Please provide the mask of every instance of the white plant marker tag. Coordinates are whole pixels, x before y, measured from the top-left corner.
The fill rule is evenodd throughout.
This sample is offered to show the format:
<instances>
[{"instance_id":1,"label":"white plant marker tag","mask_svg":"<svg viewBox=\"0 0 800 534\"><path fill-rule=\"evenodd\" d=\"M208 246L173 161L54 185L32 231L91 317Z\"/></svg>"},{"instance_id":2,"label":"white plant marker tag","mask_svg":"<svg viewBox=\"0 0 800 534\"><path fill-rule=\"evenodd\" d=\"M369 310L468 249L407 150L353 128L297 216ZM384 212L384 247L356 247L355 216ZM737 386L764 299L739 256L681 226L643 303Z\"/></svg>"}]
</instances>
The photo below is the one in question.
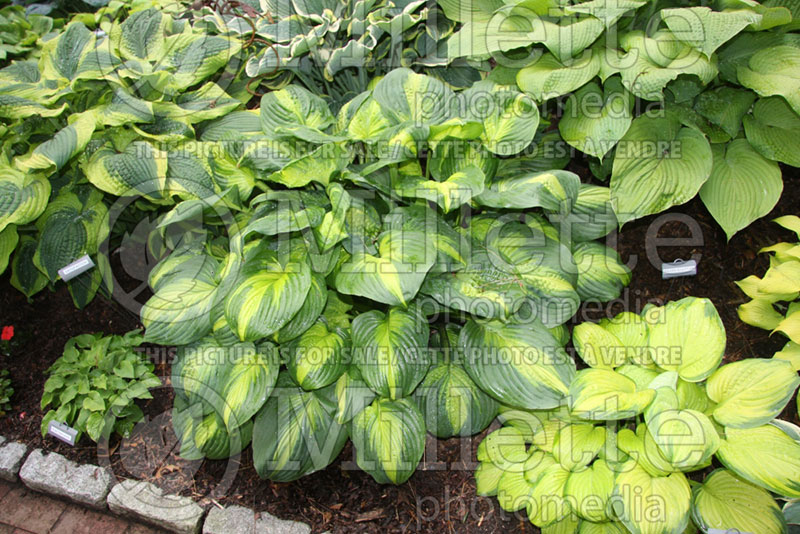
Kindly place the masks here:
<instances>
[{"instance_id":1,"label":"white plant marker tag","mask_svg":"<svg viewBox=\"0 0 800 534\"><path fill-rule=\"evenodd\" d=\"M673 262L663 263L662 266L662 279L667 279L686 276L695 276L697 273L697 262L691 259L686 261L678 259Z\"/></svg>"},{"instance_id":2,"label":"white plant marker tag","mask_svg":"<svg viewBox=\"0 0 800 534\"><path fill-rule=\"evenodd\" d=\"M76 277L94 267L95 265L89 255L85 255L59 270L58 274L61 279L66 282Z\"/></svg>"},{"instance_id":3,"label":"white plant marker tag","mask_svg":"<svg viewBox=\"0 0 800 534\"><path fill-rule=\"evenodd\" d=\"M53 420L49 422L48 430L48 434L74 447L78 431L77 430L57 421Z\"/></svg>"}]
</instances>

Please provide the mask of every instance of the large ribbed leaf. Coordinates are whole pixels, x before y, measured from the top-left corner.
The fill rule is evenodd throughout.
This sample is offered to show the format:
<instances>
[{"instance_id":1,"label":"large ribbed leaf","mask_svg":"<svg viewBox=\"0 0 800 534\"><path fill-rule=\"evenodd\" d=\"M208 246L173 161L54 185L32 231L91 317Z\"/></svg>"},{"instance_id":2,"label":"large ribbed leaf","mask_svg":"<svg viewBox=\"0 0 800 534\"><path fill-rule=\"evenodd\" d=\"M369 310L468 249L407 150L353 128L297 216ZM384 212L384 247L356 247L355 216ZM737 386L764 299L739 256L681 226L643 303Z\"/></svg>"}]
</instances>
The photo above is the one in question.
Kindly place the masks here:
<instances>
[{"instance_id":1,"label":"large ribbed leaf","mask_svg":"<svg viewBox=\"0 0 800 534\"><path fill-rule=\"evenodd\" d=\"M640 467L653 476L666 476L678 470L664 458L660 448L655 442L645 423L640 423L636 428L635 434L631 429L625 428L619 431L617 435L617 443L620 450L624 452L637 462Z\"/></svg>"},{"instance_id":2,"label":"large ribbed leaf","mask_svg":"<svg viewBox=\"0 0 800 534\"><path fill-rule=\"evenodd\" d=\"M318 318L325 308L329 294L324 277L316 273L311 273L311 281L308 293L302 306L292 318L278 331L273 336L273 340L277 343L284 343L294 339L307 330L316 322Z\"/></svg>"},{"instance_id":3,"label":"large ribbed leaf","mask_svg":"<svg viewBox=\"0 0 800 534\"><path fill-rule=\"evenodd\" d=\"M485 391L506 405L532 409L549 409L560 405L567 394L575 372L574 363L558 343L550 332L537 321L526 324L504 324L498 321L480 322L469 320L462 330L459 339L459 347L464 352L465 368L472 379Z\"/></svg>"},{"instance_id":4,"label":"large ribbed leaf","mask_svg":"<svg viewBox=\"0 0 800 534\"><path fill-rule=\"evenodd\" d=\"M683 533L689 522L690 512L691 490L686 478L682 473L674 473L665 477L654 477L637 465L617 475L612 499L614 511L619 519L632 534L664 534Z\"/></svg>"},{"instance_id":5,"label":"large ribbed leaf","mask_svg":"<svg viewBox=\"0 0 800 534\"><path fill-rule=\"evenodd\" d=\"M577 291L582 300L586 301L593 300L599 302L606 302L618 298L623 288L629 284L631 279L631 271L623 264L618 252L598 242L584 242L576 245L573 249L573 255L578 270Z\"/></svg>"},{"instance_id":6,"label":"large ribbed leaf","mask_svg":"<svg viewBox=\"0 0 800 534\"><path fill-rule=\"evenodd\" d=\"M711 174L713 158L709 143L699 131L681 125L677 119L670 116L658 117L644 115L634 120L616 151L610 184L614 209L620 224L651 214L660 212L672 206L682 204L694 197Z\"/></svg>"},{"instance_id":7,"label":"large ribbed leaf","mask_svg":"<svg viewBox=\"0 0 800 534\"><path fill-rule=\"evenodd\" d=\"M336 276L336 288L343 293L365 297L384 304L406 306L417 293L427 273L436 261L436 249L428 236L422 232L414 231L390 230L380 235L378 242L379 257L359 251L341 266Z\"/></svg>"},{"instance_id":8,"label":"large ribbed leaf","mask_svg":"<svg viewBox=\"0 0 800 534\"><path fill-rule=\"evenodd\" d=\"M421 177L407 176L394 185L399 195L405 197L425 199L437 203L446 214L468 202L475 196L480 195L484 190L485 176L479 168L474 165L470 165L455 173L443 181L425 180Z\"/></svg>"},{"instance_id":9,"label":"large ribbed leaf","mask_svg":"<svg viewBox=\"0 0 800 534\"><path fill-rule=\"evenodd\" d=\"M186 89L211 76L231 61L241 48L243 42L239 39L207 34L203 32L185 32L169 36L163 41L162 49L163 53L158 60L159 66L170 71L169 84L176 89Z\"/></svg>"},{"instance_id":10,"label":"large ribbed leaf","mask_svg":"<svg viewBox=\"0 0 800 534\"><path fill-rule=\"evenodd\" d=\"M600 426L596 427L590 424L567 424L556 433L553 446L553 457L566 469L572 471L579 471L592 463L606 442L606 429Z\"/></svg>"},{"instance_id":11,"label":"large ribbed leaf","mask_svg":"<svg viewBox=\"0 0 800 534\"><path fill-rule=\"evenodd\" d=\"M722 366L708 379L707 390L709 398L716 403L713 413L715 420L723 426L735 428L753 428L767 423L779 415L794 395L795 391L800 383L800 379L790 362L778 359L746 359Z\"/></svg>"},{"instance_id":12,"label":"large ribbed leaf","mask_svg":"<svg viewBox=\"0 0 800 534\"><path fill-rule=\"evenodd\" d=\"M784 97L796 114L800 114L800 49L793 46L782 45L757 51L750 59L747 66L741 66L737 68L737 78L742 85L751 89L763 97L776 96Z\"/></svg>"},{"instance_id":13,"label":"large ribbed leaf","mask_svg":"<svg viewBox=\"0 0 800 534\"><path fill-rule=\"evenodd\" d=\"M423 454L425 446L425 424L423 416L415 404L408 399L393 400L387 399L376 399L372 404L360 412L353 420L351 426L351 436L356 452L356 460L360 468L368 473L379 483L402 484L413 474Z\"/></svg>"},{"instance_id":14,"label":"large ribbed leaf","mask_svg":"<svg viewBox=\"0 0 800 534\"><path fill-rule=\"evenodd\" d=\"M8 265L10 256L15 249L19 240L19 236L15 225L10 225L0 232L0 274L2 274L6 269Z\"/></svg>"},{"instance_id":15,"label":"large ribbed leaf","mask_svg":"<svg viewBox=\"0 0 800 534\"><path fill-rule=\"evenodd\" d=\"M431 363L427 349L429 330L426 319L414 309L407 311L401 308L391 308L385 313L375 310L358 315L352 323L353 360L359 369L364 381L379 395L396 399L410 395L425 376Z\"/></svg>"},{"instance_id":16,"label":"large ribbed leaf","mask_svg":"<svg viewBox=\"0 0 800 534\"><path fill-rule=\"evenodd\" d=\"M284 89L266 93L261 100L261 124L263 132L270 138L295 137L312 142L322 143L330 138L322 132L334 122L334 118L327 105L320 97L297 85L292 85Z\"/></svg>"},{"instance_id":17,"label":"large ribbed leaf","mask_svg":"<svg viewBox=\"0 0 800 534\"><path fill-rule=\"evenodd\" d=\"M697 525L705 531L709 529L716 529L727 532L733 529L743 532L770 534L786 534L786 521L781 510L767 491L740 478L730 471L723 469L717 469L706 478L702 485L697 485L693 489L692 516Z\"/></svg>"},{"instance_id":18,"label":"large ribbed leaf","mask_svg":"<svg viewBox=\"0 0 800 534\"><path fill-rule=\"evenodd\" d=\"M305 186L313 181L327 186L332 176L346 167L351 158L348 151L338 144L326 144L317 149L289 162L279 170L269 175L269 180L283 185L290 188L297 188Z\"/></svg>"},{"instance_id":19,"label":"large ribbed leaf","mask_svg":"<svg viewBox=\"0 0 800 534\"><path fill-rule=\"evenodd\" d=\"M118 51L120 56L126 59L143 60L149 60L154 61L164 53L164 40L167 30L172 24L171 18L155 8L151 8L132 13L120 24L114 24L109 34L109 38Z\"/></svg>"},{"instance_id":20,"label":"large ribbed leaf","mask_svg":"<svg viewBox=\"0 0 800 534\"><path fill-rule=\"evenodd\" d=\"M712 374L720 364L725 349L726 339L724 327L716 309L710 300L693 297L687 297L678 301L672 301L661 307L653 308L647 312L646 317L649 323L649 343L652 348L656 364L664 370L677 371L681 378L689 382L700 382Z\"/></svg>"},{"instance_id":21,"label":"large ribbed leaf","mask_svg":"<svg viewBox=\"0 0 800 534\"><path fill-rule=\"evenodd\" d=\"M516 76L517 83L522 90L532 95L537 101L541 101L557 97L570 92L582 86L592 79L599 71L601 60L600 53L584 53L580 58L567 60L563 63L551 54L544 54L532 65L521 69Z\"/></svg>"},{"instance_id":22,"label":"large ribbed leaf","mask_svg":"<svg viewBox=\"0 0 800 534\"><path fill-rule=\"evenodd\" d=\"M595 323L585 322L575 326L573 330L573 343L581 359L591 367L598 368L613 369L620 366L626 362L627 354L627 348L618 337L602 326Z\"/></svg>"},{"instance_id":23,"label":"large ribbed leaf","mask_svg":"<svg viewBox=\"0 0 800 534\"><path fill-rule=\"evenodd\" d=\"M603 522L611 520L606 505L613 491L615 474L604 460L599 459L586 469L573 471L570 475L564 489L565 495L574 500L577 505L575 510L579 517L588 521ZM575 451L575 454L580 454L580 451Z\"/></svg>"},{"instance_id":24,"label":"large ribbed leaf","mask_svg":"<svg viewBox=\"0 0 800 534\"><path fill-rule=\"evenodd\" d=\"M493 153L504 156L516 155L530 145L533 140L540 119L538 107L530 97L517 91L500 88L491 82L481 82L475 84L469 89L460 94L463 104L466 108L468 119L481 122L483 126L482 140L487 149Z\"/></svg>"},{"instance_id":25,"label":"large ribbed leaf","mask_svg":"<svg viewBox=\"0 0 800 534\"><path fill-rule=\"evenodd\" d=\"M792 498L800 498L800 444L778 427L769 424L764 426L748 429L725 428L725 438L721 441L717 456L726 467L745 479L781 496Z\"/></svg>"},{"instance_id":26,"label":"large ribbed leaf","mask_svg":"<svg viewBox=\"0 0 800 534\"><path fill-rule=\"evenodd\" d=\"M11 264L12 274L10 281L12 286L17 289L29 298L43 289L47 285L48 281L47 277L34 265L33 258L37 249L37 241L28 235L21 235L20 242Z\"/></svg>"},{"instance_id":27,"label":"large ribbed leaf","mask_svg":"<svg viewBox=\"0 0 800 534\"><path fill-rule=\"evenodd\" d=\"M347 366L347 353L350 343L349 332L339 329L330 329L325 322L319 321L284 347L284 353L289 373L293 380L305 390L312 390L321 388L336 382L345 371Z\"/></svg>"},{"instance_id":28,"label":"large ribbed leaf","mask_svg":"<svg viewBox=\"0 0 800 534\"><path fill-rule=\"evenodd\" d=\"M703 91L697 98L695 105L697 112L727 133L731 138L735 138L742 127L742 119L749 110L756 98L755 94L751 91L724 86L711 90Z\"/></svg>"},{"instance_id":29,"label":"large ribbed leaf","mask_svg":"<svg viewBox=\"0 0 800 534\"><path fill-rule=\"evenodd\" d=\"M59 131L50 139L37 146L32 153L16 162L19 169L26 171L38 169L50 172L60 169L74 156L78 154L85 148L96 128L97 115L95 110L90 110L81 114L70 124Z\"/></svg>"},{"instance_id":30,"label":"large ribbed leaf","mask_svg":"<svg viewBox=\"0 0 800 534\"><path fill-rule=\"evenodd\" d=\"M42 54L40 62L40 67L44 78L68 81L73 79L77 74L80 61L94 48L95 35L80 22L71 22L61 34L45 43L42 49Z\"/></svg>"},{"instance_id":31,"label":"large ribbed leaf","mask_svg":"<svg viewBox=\"0 0 800 534\"><path fill-rule=\"evenodd\" d=\"M548 213L548 219L557 228L562 239L571 238L573 242L583 242L604 237L612 231L617 228L617 220L611 202L611 192L609 188L590 184L580 184L578 195L569 212L565 213Z\"/></svg>"},{"instance_id":32,"label":"large ribbed leaf","mask_svg":"<svg viewBox=\"0 0 800 534\"><path fill-rule=\"evenodd\" d=\"M333 386L312 392L307 392L296 386L287 375L282 374L279 378L272 396L257 414L253 431L253 463L260 477L282 482L291 481L328 466L341 451L348 437L347 428L340 425L333 418L336 408Z\"/></svg>"},{"instance_id":33,"label":"large ribbed leaf","mask_svg":"<svg viewBox=\"0 0 800 534\"><path fill-rule=\"evenodd\" d=\"M747 139L755 150L768 159L785 163L800 168L800 156L795 149L797 140L800 135L800 115L792 110L785 100L779 97L771 97L764 99L759 99L754 105L752 115L745 115L743 119L744 127Z\"/></svg>"},{"instance_id":34,"label":"large ribbed leaf","mask_svg":"<svg viewBox=\"0 0 800 534\"><path fill-rule=\"evenodd\" d=\"M376 84L373 93L373 97L380 105L384 113L389 116L397 123L412 123L416 126L434 124L440 124L450 117L450 106L454 98L452 91L442 82L432 77L421 74L417 74L406 68L399 68L393 70Z\"/></svg>"},{"instance_id":35,"label":"large ribbed leaf","mask_svg":"<svg viewBox=\"0 0 800 534\"><path fill-rule=\"evenodd\" d=\"M628 419L642 412L653 399L656 393L650 389L639 390L633 380L619 373L606 369L592 368L579 371L569 387L569 392L571 399L571 409L574 414L583 419L598 420L609 420Z\"/></svg>"},{"instance_id":36,"label":"large ribbed leaf","mask_svg":"<svg viewBox=\"0 0 800 534\"><path fill-rule=\"evenodd\" d=\"M373 390L363 380L361 374L356 365L350 365L345 373L337 380L335 388L338 405L335 418L338 423L343 424L348 422L360 412L372 403L376 396Z\"/></svg>"},{"instance_id":37,"label":"large ribbed leaf","mask_svg":"<svg viewBox=\"0 0 800 534\"><path fill-rule=\"evenodd\" d=\"M706 56L710 57L714 51L749 25L760 23L762 16L752 11L740 10L725 12L712 11L709 7L693 7L689 8L663 9L660 14L662 19L678 39L703 52Z\"/></svg>"},{"instance_id":38,"label":"large ribbed leaf","mask_svg":"<svg viewBox=\"0 0 800 534\"><path fill-rule=\"evenodd\" d=\"M536 173L528 173L494 181L476 200L483 205L497 208L514 209L523 209L541 207L548 210L568 212L577 198L580 185L580 178L572 172L561 170L553 170L548 172Z\"/></svg>"},{"instance_id":39,"label":"large ribbed leaf","mask_svg":"<svg viewBox=\"0 0 800 534\"><path fill-rule=\"evenodd\" d=\"M166 180L168 161L166 153L156 148L150 143L146 141L134 141L128 145L121 151L109 145L99 149L93 153L85 168L85 172L91 183L101 190L116 196L126 196L141 195L153 199L162 199L166 191Z\"/></svg>"},{"instance_id":40,"label":"large ribbed leaf","mask_svg":"<svg viewBox=\"0 0 800 534\"><path fill-rule=\"evenodd\" d=\"M7 225L12 224L22 225L34 221L46 208L50 194L50 182L42 175L21 172L6 166L2 171L2 176L0 180L0 230L5 229Z\"/></svg>"},{"instance_id":41,"label":"large ribbed leaf","mask_svg":"<svg viewBox=\"0 0 800 534\"><path fill-rule=\"evenodd\" d=\"M708 210L726 233L728 239L757 219L769 213L777 203L783 190L783 182L779 165L765 158L755 151L746 139L736 139L725 145L711 145L714 161L710 177L700 190L700 196ZM738 209L729 209L734 205Z\"/></svg>"},{"instance_id":42,"label":"large ribbed leaf","mask_svg":"<svg viewBox=\"0 0 800 534\"><path fill-rule=\"evenodd\" d=\"M213 460L219 460L238 455L243 449L249 445L252 437L253 427L252 422L248 422L242 426L228 432L221 418L217 413L205 411L202 404L191 404L180 394L176 394L172 414L172 423L175 434L181 442L180 457L189 460L197 460L206 457Z\"/></svg>"}]
</instances>

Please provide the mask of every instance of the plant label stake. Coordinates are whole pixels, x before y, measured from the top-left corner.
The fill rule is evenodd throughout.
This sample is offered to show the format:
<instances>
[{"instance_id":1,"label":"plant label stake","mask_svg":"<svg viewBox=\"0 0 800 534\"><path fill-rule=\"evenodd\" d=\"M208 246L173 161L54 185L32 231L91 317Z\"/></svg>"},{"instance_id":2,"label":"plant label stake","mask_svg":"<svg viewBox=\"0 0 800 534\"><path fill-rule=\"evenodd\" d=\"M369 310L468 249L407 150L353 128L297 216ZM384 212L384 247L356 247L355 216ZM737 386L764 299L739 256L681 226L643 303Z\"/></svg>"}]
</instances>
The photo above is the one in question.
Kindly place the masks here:
<instances>
[{"instance_id":1,"label":"plant label stake","mask_svg":"<svg viewBox=\"0 0 800 534\"><path fill-rule=\"evenodd\" d=\"M53 420L49 422L48 430L48 434L74 447L78 431L77 430L57 421Z\"/></svg>"},{"instance_id":2,"label":"plant label stake","mask_svg":"<svg viewBox=\"0 0 800 534\"><path fill-rule=\"evenodd\" d=\"M673 262L662 263L662 279L667 279L686 276L695 276L697 272L697 262L691 259L686 261L678 259Z\"/></svg>"},{"instance_id":3,"label":"plant label stake","mask_svg":"<svg viewBox=\"0 0 800 534\"><path fill-rule=\"evenodd\" d=\"M68 281L76 277L94 267L95 265L89 255L85 255L64 267L58 270L58 274L64 282Z\"/></svg>"}]
</instances>

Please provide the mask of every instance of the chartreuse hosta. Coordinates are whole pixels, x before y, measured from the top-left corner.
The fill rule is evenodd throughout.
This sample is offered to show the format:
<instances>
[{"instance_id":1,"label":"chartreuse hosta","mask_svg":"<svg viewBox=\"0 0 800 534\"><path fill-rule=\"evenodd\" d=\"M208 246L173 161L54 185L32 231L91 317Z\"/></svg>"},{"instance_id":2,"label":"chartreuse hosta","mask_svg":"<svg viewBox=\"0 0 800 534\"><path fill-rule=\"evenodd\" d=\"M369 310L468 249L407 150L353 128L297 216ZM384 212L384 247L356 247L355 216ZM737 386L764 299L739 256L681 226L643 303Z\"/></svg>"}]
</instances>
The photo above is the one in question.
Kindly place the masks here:
<instances>
[{"instance_id":1,"label":"chartreuse hosta","mask_svg":"<svg viewBox=\"0 0 800 534\"><path fill-rule=\"evenodd\" d=\"M648 306L640 316L627 311L611 319L577 325L572 333L576 351L587 366L570 383L568 400L551 410L527 410L504 402L499 411L504 427L488 435L478 449L477 489L481 495L496 495L502 507L507 511L525 510L529 519L545 533L582 533L680 534L715 529L722 531L774 534L787 533L787 521L775 499L800 499L800 428L778 418L800 383L800 378L792 364L781 359L747 359L721 365L727 337L714 305L706 299L689 297L658 307Z\"/></svg>"},{"instance_id":2,"label":"chartreuse hosta","mask_svg":"<svg viewBox=\"0 0 800 534\"><path fill-rule=\"evenodd\" d=\"M518 1L470 0L437 0L446 15L462 24L445 42L447 60L468 58L474 66L482 62L492 80L515 84L538 103L559 102L564 104L558 127L563 140L587 157L598 179L610 179L613 206L621 224L686 202L698 194L729 238L757 218L766 215L777 202L783 187L778 162L800 167L796 149L800 123L800 6L797 2L738 0L714 0L697 7L675 7L682 4L667 0Z\"/></svg>"},{"instance_id":3,"label":"chartreuse hosta","mask_svg":"<svg viewBox=\"0 0 800 534\"><path fill-rule=\"evenodd\" d=\"M427 431L439 437L466 436L482 431L496 416L499 404L515 404L527 409L555 408L564 402L576 367L565 351L566 323L583 300L616 298L631 276L616 252L597 241L616 226L608 188L583 185L571 171L547 170L552 163L541 154L514 156L537 140L538 110L520 91L486 82L458 94L435 78L400 68L377 81L334 114L323 99L295 85L262 96L260 111L238 111L202 125L200 143L235 145L233 194L181 201L163 218L163 231L178 225L193 213L203 213L211 223L208 239L187 242L158 264L148 279L154 294L140 312L149 342L181 346L179 362L173 368L176 397L174 422L185 456L217 458L235 454L252 442L255 468L261 476L286 482L330 465L349 437L354 441L357 464L381 483L402 483L413 473L422 455ZM489 111L473 104L490 99ZM187 172L207 169L186 165Z\"/></svg>"}]
</instances>

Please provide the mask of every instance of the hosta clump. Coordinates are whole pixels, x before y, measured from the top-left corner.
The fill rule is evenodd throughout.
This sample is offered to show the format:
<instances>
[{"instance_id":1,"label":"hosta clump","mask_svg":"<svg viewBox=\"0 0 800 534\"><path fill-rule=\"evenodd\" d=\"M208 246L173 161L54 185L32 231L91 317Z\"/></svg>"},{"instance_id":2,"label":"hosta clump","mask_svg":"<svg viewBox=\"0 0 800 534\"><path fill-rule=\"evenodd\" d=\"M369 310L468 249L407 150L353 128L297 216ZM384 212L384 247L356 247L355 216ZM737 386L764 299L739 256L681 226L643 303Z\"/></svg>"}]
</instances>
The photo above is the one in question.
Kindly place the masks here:
<instances>
[{"instance_id":1,"label":"hosta clump","mask_svg":"<svg viewBox=\"0 0 800 534\"><path fill-rule=\"evenodd\" d=\"M499 411L504 427L488 435L478 448L477 493L497 496L501 506L508 511L524 510L531 522L549 533L678 533L713 530L785 534L787 524L773 495L790 500L800 497L800 427L776 418L789 401L800 383L795 367L781 359L746 359L720 366L725 348L725 332L716 310L709 300L690 297L658 307L647 307L641 315L627 312L595 324L582 323L573 330L575 349L589 368L578 371L569 386L569 400L550 410L526 410L505 406ZM720 467L710 472L714 456Z\"/></svg>"},{"instance_id":2,"label":"hosta clump","mask_svg":"<svg viewBox=\"0 0 800 534\"><path fill-rule=\"evenodd\" d=\"M45 383L41 403L42 410L51 405L58 408L49 410L43 418L41 428L43 435L47 433L50 420L64 423L78 430L78 439L85 432L94 442L115 432L126 436L143 417L141 409L135 404L135 400L152 398L149 389L162 385L160 379L153 374L154 365L136 349L142 342L141 331L135 330L121 336L103 336L99 334L85 334L72 338L65 344L64 353L47 371L49 377Z\"/></svg>"},{"instance_id":3,"label":"hosta clump","mask_svg":"<svg viewBox=\"0 0 800 534\"><path fill-rule=\"evenodd\" d=\"M380 482L402 483L413 473L421 455L426 430L442 437L471 435L484 429L495 416L499 402L529 409L555 408L563 401L576 370L565 350L565 324L584 299L614 299L630 278L617 253L596 241L615 227L608 188L582 187L579 178L540 152L511 157L541 142L538 108L515 89L485 81L459 93L433 77L398 68L334 112L323 99L296 85L263 95L260 110L235 112L202 125L200 142L231 147L237 178L228 182L235 193L184 200L164 215L161 231L169 231L194 213L208 222L206 239L187 239L153 269L148 280L155 294L140 311L148 342L183 347L173 383L187 392L176 398L174 424L188 456L214 458L237 453L252 440L256 470L264 477L286 481L325 467L334 459L348 435L354 440L357 463ZM204 355L227 354L224 365Z\"/></svg>"}]
</instances>

